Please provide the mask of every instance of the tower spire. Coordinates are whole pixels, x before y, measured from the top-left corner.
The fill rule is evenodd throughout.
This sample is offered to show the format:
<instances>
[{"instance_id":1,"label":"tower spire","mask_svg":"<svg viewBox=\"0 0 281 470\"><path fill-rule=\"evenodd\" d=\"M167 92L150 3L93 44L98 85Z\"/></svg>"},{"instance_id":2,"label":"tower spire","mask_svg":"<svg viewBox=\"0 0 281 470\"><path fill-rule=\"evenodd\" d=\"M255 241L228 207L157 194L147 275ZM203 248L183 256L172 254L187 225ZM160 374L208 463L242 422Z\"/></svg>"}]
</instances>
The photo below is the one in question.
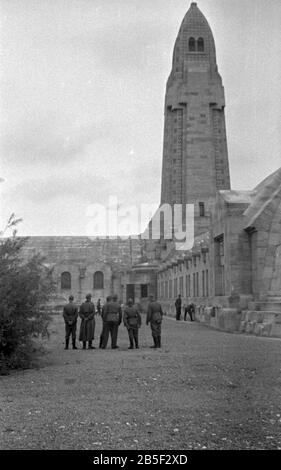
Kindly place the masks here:
<instances>
[{"instance_id":1,"label":"tower spire","mask_svg":"<svg viewBox=\"0 0 281 470\"><path fill-rule=\"evenodd\" d=\"M219 189L230 189L229 169L226 138L224 109L225 105L224 91L221 78L218 72L214 38L210 27L205 17L198 7L196 2L192 2L181 24L175 43L171 72L167 82L165 102L165 118L162 181L161 203L178 204L194 203L198 219L198 229L203 228L204 222L211 200Z\"/></svg>"}]
</instances>

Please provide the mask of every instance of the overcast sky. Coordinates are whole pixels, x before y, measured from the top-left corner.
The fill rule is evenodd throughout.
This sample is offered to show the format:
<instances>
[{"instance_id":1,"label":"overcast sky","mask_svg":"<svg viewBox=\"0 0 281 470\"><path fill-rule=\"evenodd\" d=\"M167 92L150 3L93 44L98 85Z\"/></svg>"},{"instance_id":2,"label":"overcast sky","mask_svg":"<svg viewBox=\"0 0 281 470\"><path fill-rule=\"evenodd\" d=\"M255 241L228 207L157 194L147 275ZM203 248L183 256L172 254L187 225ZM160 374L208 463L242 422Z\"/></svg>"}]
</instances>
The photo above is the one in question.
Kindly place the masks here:
<instances>
[{"instance_id":1,"label":"overcast sky","mask_svg":"<svg viewBox=\"0 0 281 470\"><path fill-rule=\"evenodd\" d=\"M191 2L184 0L0 0L1 12L1 123L0 128L1 164L0 172L1 210L1 228L11 211L24 220L19 229L19 235L82 235L87 233L87 209L90 204L107 201L109 195L117 195L120 204L159 202L160 198L165 86L170 71L174 43L182 20ZM227 132L232 185L232 189L251 189L281 165L281 0L199 0L197 4L208 20L215 37L218 64L225 88Z\"/></svg>"}]
</instances>

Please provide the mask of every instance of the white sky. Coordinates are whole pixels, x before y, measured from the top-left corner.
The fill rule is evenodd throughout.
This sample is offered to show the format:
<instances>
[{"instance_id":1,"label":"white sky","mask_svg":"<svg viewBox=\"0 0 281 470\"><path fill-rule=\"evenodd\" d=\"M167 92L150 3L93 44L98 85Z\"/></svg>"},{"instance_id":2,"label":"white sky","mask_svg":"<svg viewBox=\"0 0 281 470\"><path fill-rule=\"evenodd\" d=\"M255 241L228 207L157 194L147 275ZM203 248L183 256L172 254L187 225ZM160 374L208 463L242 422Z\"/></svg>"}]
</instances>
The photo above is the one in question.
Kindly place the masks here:
<instances>
[{"instance_id":1,"label":"white sky","mask_svg":"<svg viewBox=\"0 0 281 470\"><path fill-rule=\"evenodd\" d=\"M185 0L0 0L1 14L1 96L0 151L1 228L12 211L24 219L19 229L19 235L87 235L87 208L94 203L107 203L109 195L116 195L120 204L158 203L160 199L165 86L171 67L173 47L182 20L191 3ZM222 76L226 95L226 111L228 146L233 189L251 189L281 164L281 0L198 0L197 4L209 22L215 37L219 70Z\"/></svg>"}]
</instances>

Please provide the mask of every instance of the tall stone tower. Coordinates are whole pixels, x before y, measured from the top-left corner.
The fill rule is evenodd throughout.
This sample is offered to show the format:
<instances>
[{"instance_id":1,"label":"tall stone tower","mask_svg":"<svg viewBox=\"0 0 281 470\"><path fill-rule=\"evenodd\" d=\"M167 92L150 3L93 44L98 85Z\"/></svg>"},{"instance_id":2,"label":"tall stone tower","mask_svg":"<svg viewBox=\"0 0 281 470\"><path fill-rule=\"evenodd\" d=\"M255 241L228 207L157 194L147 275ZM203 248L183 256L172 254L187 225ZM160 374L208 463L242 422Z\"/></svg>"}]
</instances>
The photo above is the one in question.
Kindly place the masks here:
<instances>
[{"instance_id":1,"label":"tall stone tower","mask_svg":"<svg viewBox=\"0 0 281 470\"><path fill-rule=\"evenodd\" d=\"M217 190L230 189L230 181L224 111L225 105L224 90L217 66L214 38L208 22L195 3L192 3L181 25L175 44L173 56L172 70L167 82L165 102L165 116L161 200L161 204L194 204L195 210L195 230L197 234L205 230L208 225L208 216L210 204Z\"/></svg>"}]
</instances>

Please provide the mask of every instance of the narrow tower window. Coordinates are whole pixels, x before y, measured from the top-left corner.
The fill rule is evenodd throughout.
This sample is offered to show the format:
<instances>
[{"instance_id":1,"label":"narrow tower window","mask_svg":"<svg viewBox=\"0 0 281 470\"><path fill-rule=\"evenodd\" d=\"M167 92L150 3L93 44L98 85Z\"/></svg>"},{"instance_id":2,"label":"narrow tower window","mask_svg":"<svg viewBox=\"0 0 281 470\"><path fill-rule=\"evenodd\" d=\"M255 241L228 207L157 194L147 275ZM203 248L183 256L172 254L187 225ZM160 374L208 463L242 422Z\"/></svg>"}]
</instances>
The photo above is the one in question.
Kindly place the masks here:
<instances>
[{"instance_id":1,"label":"narrow tower window","mask_svg":"<svg viewBox=\"0 0 281 470\"><path fill-rule=\"evenodd\" d=\"M189 40L189 51L195 51L196 49L195 40L192 36Z\"/></svg>"},{"instance_id":2,"label":"narrow tower window","mask_svg":"<svg viewBox=\"0 0 281 470\"><path fill-rule=\"evenodd\" d=\"M200 217L204 217L205 215L205 206L204 202L199 202L199 213Z\"/></svg>"},{"instance_id":3,"label":"narrow tower window","mask_svg":"<svg viewBox=\"0 0 281 470\"><path fill-rule=\"evenodd\" d=\"M197 48L198 52L203 52L204 50L204 39L201 37L200 37L197 42Z\"/></svg>"}]
</instances>

